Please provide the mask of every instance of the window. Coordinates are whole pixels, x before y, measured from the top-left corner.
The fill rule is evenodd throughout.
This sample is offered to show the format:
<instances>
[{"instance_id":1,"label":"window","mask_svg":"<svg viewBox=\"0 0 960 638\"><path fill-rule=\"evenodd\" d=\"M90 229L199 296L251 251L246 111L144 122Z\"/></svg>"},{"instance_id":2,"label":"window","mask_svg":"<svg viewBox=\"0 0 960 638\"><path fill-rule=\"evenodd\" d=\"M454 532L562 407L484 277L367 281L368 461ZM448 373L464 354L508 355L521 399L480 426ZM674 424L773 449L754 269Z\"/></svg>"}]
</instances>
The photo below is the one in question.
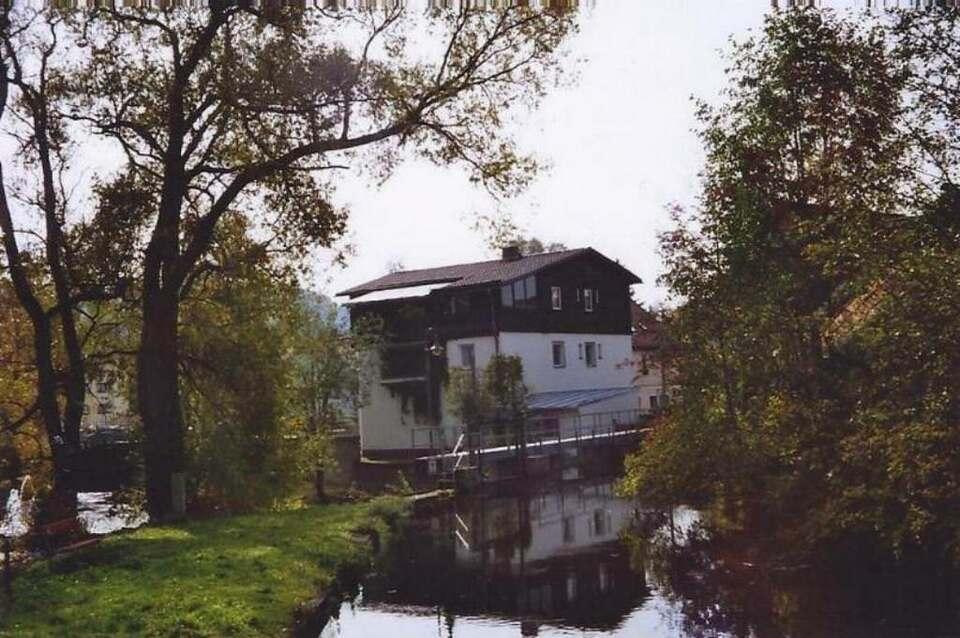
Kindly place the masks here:
<instances>
[{"instance_id":1,"label":"window","mask_svg":"<svg viewBox=\"0 0 960 638\"><path fill-rule=\"evenodd\" d=\"M653 411L654 410L658 409L659 405L658 404L658 396L654 395L651 395L649 399L650 401L650 407Z\"/></svg>"},{"instance_id":2,"label":"window","mask_svg":"<svg viewBox=\"0 0 960 638\"><path fill-rule=\"evenodd\" d=\"M562 310L562 294L560 286L553 286L551 288L551 292L552 310Z\"/></svg>"},{"instance_id":3,"label":"window","mask_svg":"<svg viewBox=\"0 0 960 638\"><path fill-rule=\"evenodd\" d=\"M594 298L592 289L587 288L583 290L584 296L584 310L587 312L593 312L594 308Z\"/></svg>"},{"instance_id":4,"label":"window","mask_svg":"<svg viewBox=\"0 0 960 638\"><path fill-rule=\"evenodd\" d=\"M97 383L97 388L98 392L103 393L109 392L111 388L111 383L108 381L101 381Z\"/></svg>"},{"instance_id":5,"label":"window","mask_svg":"<svg viewBox=\"0 0 960 638\"><path fill-rule=\"evenodd\" d=\"M594 533L598 536L603 536L608 534L610 518L609 514L604 510L598 509L594 511L593 522Z\"/></svg>"},{"instance_id":6,"label":"window","mask_svg":"<svg viewBox=\"0 0 960 638\"><path fill-rule=\"evenodd\" d=\"M474 344L463 344L459 345L461 366L475 371L475 349Z\"/></svg>"},{"instance_id":7,"label":"window","mask_svg":"<svg viewBox=\"0 0 960 638\"><path fill-rule=\"evenodd\" d=\"M602 344L598 342L597 347L597 355L598 359L603 359Z\"/></svg>"},{"instance_id":8,"label":"window","mask_svg":"<svg viewBox=\"0 0 960 638\"><path fill-rule=\"evenodd\" d=\"M98 405L98 414L102 415L109 414L111 409L110 404L106 403L102 403Z\"/></svg>"},{"instance_id":9,"label":"window","mask_svg":"<svg viewBox=\"0 0 960 638\"><path fill-rule=\"evenodd\" d=\"M584 352L585 362L587 367L597 367L597 344L594 342L584 342Z\"/></svg>"},{"instance_id":10,"label":"window","mask_svg":"<svg viewBox=\"0 0 960 638\"><path fill-rule=\"evenodd\" d=\"M524 287L524 280L518 280L513 283L513 295L515 303L518 305L526 299L526 295Z\"/></svg>"},{"instance_id":11,"label":"window","mask_svg":"<svg viewBox=\"0 0 960 638\"><path fill-rule=\"evenodd\" d=\"M451 297L449 301L449 311L450 315L455 315L457 311L457 301L456 297Z\"/></svg>"},{"instance_id":12,"label":"window","mask_svg":"<svg viewBox=\"0 0 960 638\"><path fill-rule=\"evenodd\" d=\"M576 541L575 517L571 516L567 516L562 519L562 525L563 543L572 543Z\"/></svg>"},{"instance_id":13,"label":"window","mask_svg":"<svg viewBox=\"0 0 960 638\"><path fill-rule=\"evenodd\" d=\"M527 300L535 300L537 296L537 291L536 280L535 276L530 276L525 279L526 295Z\"/></svg>"},{"instance_id":14,"label":"window","mask_svg":"<svg viewBox=\"0 0 960 638\"><path fill-rule=\"evenodd\" d=\"M553 366L556 368L562 368L566 366L565 349L565 342L561 341L556 341L552 343L552 354Z\"/></svg>"},{"instance_id":15,"label":"window","mask_svg":"<svg viewBox=\"0 0 960 638\"><path fill-rule=\"evenodd\" d=\"M501 288L501 300L503 306L509 306L518 307L527 306L532 307L536 305L537 289L535 276L530 276L504 285Z\"/></svg>"}]
</instances>

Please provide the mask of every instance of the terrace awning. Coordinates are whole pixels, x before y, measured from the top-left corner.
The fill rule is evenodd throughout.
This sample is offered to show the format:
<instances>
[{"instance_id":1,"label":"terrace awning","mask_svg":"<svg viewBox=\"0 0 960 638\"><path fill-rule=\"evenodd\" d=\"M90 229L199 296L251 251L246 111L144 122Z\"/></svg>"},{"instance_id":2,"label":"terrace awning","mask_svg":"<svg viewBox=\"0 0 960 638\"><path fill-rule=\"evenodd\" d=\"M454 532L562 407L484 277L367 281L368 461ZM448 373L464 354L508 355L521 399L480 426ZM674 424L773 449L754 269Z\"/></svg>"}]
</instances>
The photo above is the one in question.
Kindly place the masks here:
<instances>
[{"instance_id":1,"label":"terrace awning","mask_svg":"<svg viewBox=\"0 0 960 638\"><path fill-rule=\"evenodd\" d=\"M574 409L635 391L636 387L628 386L626 387L544 392L527 395L527 408L532 411Z\"/></svg>"}]
</instances>

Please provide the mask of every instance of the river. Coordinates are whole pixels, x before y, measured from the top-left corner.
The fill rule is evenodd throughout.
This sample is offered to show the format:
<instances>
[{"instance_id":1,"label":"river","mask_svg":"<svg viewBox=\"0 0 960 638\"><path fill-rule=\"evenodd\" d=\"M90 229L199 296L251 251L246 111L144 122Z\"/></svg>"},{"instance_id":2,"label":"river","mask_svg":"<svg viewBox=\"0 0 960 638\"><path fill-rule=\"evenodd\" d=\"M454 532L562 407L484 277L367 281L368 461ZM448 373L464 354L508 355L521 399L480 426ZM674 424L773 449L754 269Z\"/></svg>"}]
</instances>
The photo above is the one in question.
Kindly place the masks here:
<instances>
[{"instance_id":1,"label":"river","mask_svg":"<svg viewBox=\"0 0 960 638\"><path fill-rule=\"evenodd\" d=\"M482 638L529 636L557 637L804 636L959 636L956 595L899 586L850 590L849 582L801 565L748 562L737 550L706 540L697 512L683 508L658 513L614 494L611 480L582 480L529 489L522 494L459 498L444 511L417 516L388 551L380 570L349 595L321 634L321 638L409 637ZM867 580L875 585L886 580L872 575Z\"/></svg>"}]
</instances>

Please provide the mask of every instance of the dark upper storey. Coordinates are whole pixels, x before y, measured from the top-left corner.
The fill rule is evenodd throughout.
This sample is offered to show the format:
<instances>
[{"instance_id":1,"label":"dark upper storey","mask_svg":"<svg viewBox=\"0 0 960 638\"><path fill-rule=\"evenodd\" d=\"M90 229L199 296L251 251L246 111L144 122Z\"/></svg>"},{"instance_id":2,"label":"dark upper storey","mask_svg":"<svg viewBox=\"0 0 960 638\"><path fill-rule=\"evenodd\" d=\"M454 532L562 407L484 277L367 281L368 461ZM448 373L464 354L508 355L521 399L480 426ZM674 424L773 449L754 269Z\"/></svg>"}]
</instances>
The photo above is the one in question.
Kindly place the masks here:
<instances>
[{"instance_id":1,"label":"dark upper storey","mask_svg":"<svg viewBox=\"0 0 960 638\"><path fill-rule=\"evenodd\" d=\"M341 292L340 296L348 296L353 320L372 314L383 319L390 340L401 341L445 340L510 332L631 334L630 285L641 282L639 278L621 265L590 248L585 248L523 257L508 249L500 260L394 273Z\"/></svg>"}]
</instances>

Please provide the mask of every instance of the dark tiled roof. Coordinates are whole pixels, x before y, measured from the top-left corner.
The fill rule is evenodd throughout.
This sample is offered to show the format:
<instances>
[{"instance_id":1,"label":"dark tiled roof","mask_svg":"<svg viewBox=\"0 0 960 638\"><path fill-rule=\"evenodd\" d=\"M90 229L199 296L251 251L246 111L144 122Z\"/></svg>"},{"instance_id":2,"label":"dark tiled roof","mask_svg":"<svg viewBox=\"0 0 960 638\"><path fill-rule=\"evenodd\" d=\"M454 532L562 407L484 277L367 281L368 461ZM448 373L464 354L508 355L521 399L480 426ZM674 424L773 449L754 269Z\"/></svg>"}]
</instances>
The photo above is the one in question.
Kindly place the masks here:
<instances>
[{"instance_id":1,"label":"dark tiled roof","mask_svg":"<svg viewBox=\"0 0 960 638\"><path fill-rule=\"evenodd\" d=\"M464 287L482 284L510 281L533 273L571 258L589 254L593 254L624 270L636 282L640 282L636 276L591 248L582 248L530 255L511 261L503 259L392 273L342 291L337 295L354 297L371 292L439 283L449 283L451 288Z\"/></svg>"}]
</instances>

